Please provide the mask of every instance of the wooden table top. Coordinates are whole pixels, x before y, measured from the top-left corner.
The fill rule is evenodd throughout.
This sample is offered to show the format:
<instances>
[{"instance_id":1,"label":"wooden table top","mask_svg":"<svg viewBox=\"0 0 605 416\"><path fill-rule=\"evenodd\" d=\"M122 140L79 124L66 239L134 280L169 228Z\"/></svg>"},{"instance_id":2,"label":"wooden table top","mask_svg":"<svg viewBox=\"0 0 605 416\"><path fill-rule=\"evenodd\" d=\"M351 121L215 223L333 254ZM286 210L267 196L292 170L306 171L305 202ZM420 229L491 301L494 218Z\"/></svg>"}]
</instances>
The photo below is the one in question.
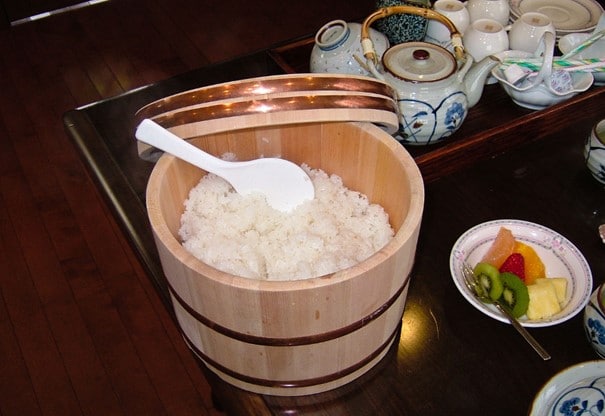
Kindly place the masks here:
<instances>
[{"instance_id":1,"label":"wooden table top","mask_svg":"<svg viewBox=\"0 0 605 416\"><path fill-rule=\"evenodd\" d=\"M598 358L587 342L582 325L582 314L554 327L529 329L552 355L552 360L543 361L510 326L487 317L468 303L457 290L450 275L448 260L453 243L468 228L488 220L507 218L527 220L553 229L565 236L581 250L592 268L594 288L605 280L605 248L598 235L597 226L605 222L605 188L592 178L585 166L582 153L584 141L593 125L605 115L605 87L595 87L569 101L542 111L530 111L515 106L496 84L486 88L479 104L472 108L462 128L441 146L408 149L415 158L425 178L426 200L419 242L399 339L379 364L357 380L336 390L304 397L263 396L239 390L221 381L209 371L205 371L213 386L213 393L228 414L347 414L364 415L525 414L542 385L558 372L573 364ZM154 164L138 158L134 136L134 114L141 106L164 96L196 87L237 79L285 72L275 57L290 47L286 46L198 70L104 101L70 111L64 116L66 130L78 148L167 306L171 306L144 206L145 185Z\"/></svg>"}]
</instances>

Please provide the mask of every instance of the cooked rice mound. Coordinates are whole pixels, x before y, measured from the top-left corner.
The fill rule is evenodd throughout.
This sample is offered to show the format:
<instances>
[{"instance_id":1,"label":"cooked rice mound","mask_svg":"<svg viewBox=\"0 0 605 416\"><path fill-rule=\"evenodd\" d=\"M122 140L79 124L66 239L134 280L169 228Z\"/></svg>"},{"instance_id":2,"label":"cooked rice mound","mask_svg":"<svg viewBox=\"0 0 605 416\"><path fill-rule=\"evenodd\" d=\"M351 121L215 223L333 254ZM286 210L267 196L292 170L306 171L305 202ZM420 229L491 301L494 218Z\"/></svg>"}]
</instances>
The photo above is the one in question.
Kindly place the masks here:
<instances>
[{"instance_id":1,"label":"cooked rice mound","mask_svg":"<svg viewBox=\"0 0 605 416\"><path fill-rule=\"evenodd\" d=\"M364 260L386 245L392 238L394 233L388 222L388 215L381 206L369 203L367 196L344 188L341 177L303 166L313 181L315 189L315 199L304 203L287 214L269 207L262 195L240 196L224 179L212 174L205 175L191 191L187 199L179 233L184 247L198 259L220 270L243 277L272 280L293 280L321 276L344 269Z\"/></svg>"}]
</instances>

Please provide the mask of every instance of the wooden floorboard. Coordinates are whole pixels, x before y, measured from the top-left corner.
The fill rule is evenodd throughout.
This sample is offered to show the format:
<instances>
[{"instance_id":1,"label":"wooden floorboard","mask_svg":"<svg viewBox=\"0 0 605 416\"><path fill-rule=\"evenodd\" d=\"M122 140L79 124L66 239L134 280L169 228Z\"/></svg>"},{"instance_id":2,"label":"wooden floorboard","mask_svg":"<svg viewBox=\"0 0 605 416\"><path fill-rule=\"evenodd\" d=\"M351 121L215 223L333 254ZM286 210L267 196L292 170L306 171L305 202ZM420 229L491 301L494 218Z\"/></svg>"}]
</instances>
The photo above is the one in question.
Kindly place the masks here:
<instances>
[{"instance_id":1,"label":"wooden floorboard","mask_svg":"<svg viewBox=\"0 0 605 416\"><path fill-rule=\"evenodd\" d=\"M315 32L323 23L338 18L348 19L361 17L372 9L373 1L310 0L293 4L279 1L114 0L0 31L0 241L0 371L0 415L219 415L212 402L210 387L191 352L187 348L170 313L165 308L64 131L62 116L66 111L212 63L267 47L283 40Z\"/></svg>"},{"instance_id":2,"label":"wooden floorboard","mask_svg":"<svg viewBox=\"0 0 605 416\"><path fill-rule=\"evenodd\" d=\"M27 343L20 343L20 337L27 336L19 325L28 326L36 322L27 322L29 313L39 309L36 296L31 295L29 284L19 287L22 279L27 276L23 254L19 247L14 244L8 244L8 239L15 239L15 234L4 198L0 198L0 231L2 238L0 242L0 262L7 271L3 273L3 282L0 294L0 352L2 359L2 367L3 375L0 379L0 414L5 415L30 414L34 415L41 414L36 395L32 378L33 373L29 371L27 360L28 356ZM20 295L25 292L30 292L25 294L25 299L20 299ZM46 324L41 327L46 328Z\"/></svg>"}]
</instances>

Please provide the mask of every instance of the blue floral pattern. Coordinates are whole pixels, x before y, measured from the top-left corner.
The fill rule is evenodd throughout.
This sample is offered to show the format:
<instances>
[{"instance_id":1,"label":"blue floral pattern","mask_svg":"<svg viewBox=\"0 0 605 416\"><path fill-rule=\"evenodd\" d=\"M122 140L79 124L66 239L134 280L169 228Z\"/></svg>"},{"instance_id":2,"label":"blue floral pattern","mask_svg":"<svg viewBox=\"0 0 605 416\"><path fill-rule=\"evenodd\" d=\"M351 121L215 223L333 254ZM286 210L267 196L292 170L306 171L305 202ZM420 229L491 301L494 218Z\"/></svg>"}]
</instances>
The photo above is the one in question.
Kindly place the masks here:
<instances>
[{"instance_id":1,"label":"blue floral pattern","mask_svg":"<svg viewBox=\"0 0 605 416\"><path fill-rule=\"evenodd\" d=\"M597 376L591 376L570 385L568 389L555 401L550 413L553 416L601 416L605 415L605 377L601 375Z\"/></svg>"},{"instance_id":2,"label":"blue floral pattern","mask_svg":"<svg viewBox=\"0 0 605 416\"><path fill-rule=\"evenodd\" d=\"M599 400L594 404L589 407L589 400L580 400L579 396L571 399L564 402L561 406L560 410L560 414L567 416L592 415L602 415L604 407L604 400Z\"/></svg>"},{"instance_id":3,"label":"blue floral pattern","mask_svg":"<svg viewBox=\"0 0 605 416\"><path fill-rule=\"evenodd\" d=\"M452 135L460 126L466 117L467 113L466 102L466 95L459 90L447 96L434 107L427 102L408 99L399 100L399 106L401 110L401 117L398 138L402 144L417 145L426 145L439 142Z\"/></svg>"},{"instance_id":4,"label":"blue floral pattern","mask_svg":"<svg viewBox=\"0 0 605 416\"><path fill-rule=\"evenodd\" d=\"M531 409L531 415L550 416L605 416L605 361L598 360L579 363L562 371L551 379L538 394Z\"/></svg>"},{"instance_id":5,"label":"blue floral pattern","mask_svg":"<svg viewBox=\"0 0 605 416\"><path fill-rule=\"evenodd\" d=\"M590 299L584 310L584 327L586 338L591 344L596 353L602 358L605 358L605 313L601 310L599 298L601 295L602 286L599 286L591 295Z\"/></svg>"},{"instance_id":6,"label":"blue floral pattern","mask_svg":"<svg viewBox=\"0 0 605 416\"><path fill-rule=\"evenodd\" d=\"M588 330L588 336L591 341L595 343L605 345L605 327L598 319L589 318L587 322L588 327L587 332Z\"/></svg>"},{"instance_id":7,"label":"blue floral pattern","mask_svg":"<svg viewBox=\"0 0 605 416\"><path fill-rule=\"evenodd\" d=\"M455 101L447 110L445 121L445 123L448 129L453 130L457 129L464 119L465 115L465 110L461 103Z\"/></svg>"}]
</instances>

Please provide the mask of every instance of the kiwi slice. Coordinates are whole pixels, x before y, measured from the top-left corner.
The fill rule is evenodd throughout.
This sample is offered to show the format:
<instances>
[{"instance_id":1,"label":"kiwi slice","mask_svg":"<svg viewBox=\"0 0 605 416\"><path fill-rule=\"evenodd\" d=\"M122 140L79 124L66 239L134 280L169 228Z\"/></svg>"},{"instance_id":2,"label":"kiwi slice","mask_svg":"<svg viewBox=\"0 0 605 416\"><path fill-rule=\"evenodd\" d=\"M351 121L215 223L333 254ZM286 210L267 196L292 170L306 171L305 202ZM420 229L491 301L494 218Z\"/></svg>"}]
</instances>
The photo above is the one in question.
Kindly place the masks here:
<instances>
[{"instance_id":1,"label":"kiwi slice","mask_svg":"<svg viewBox=\"0 0 605 416\"><path fill-rule=\"evenodd\" d=\"M479 262L474 269L474 274L480 287L489 298L495 301L501 297L504 288L500 276L498 269L490 264Z\"/></svg>"},{"instance_id":2,"label":"kiwi slice","mask_svg":"<svg viewBox=\"0 0 605 416\"><path fill-rule=\"evenodd\" d=\"M526 286L520 278L514 274L506 272L504 272L499 275L503 285L503 291L499 300L503 307L507 308L516 319L524 315L527 311L529 303L529 294Z\"/></svg>"}]
</instances>

